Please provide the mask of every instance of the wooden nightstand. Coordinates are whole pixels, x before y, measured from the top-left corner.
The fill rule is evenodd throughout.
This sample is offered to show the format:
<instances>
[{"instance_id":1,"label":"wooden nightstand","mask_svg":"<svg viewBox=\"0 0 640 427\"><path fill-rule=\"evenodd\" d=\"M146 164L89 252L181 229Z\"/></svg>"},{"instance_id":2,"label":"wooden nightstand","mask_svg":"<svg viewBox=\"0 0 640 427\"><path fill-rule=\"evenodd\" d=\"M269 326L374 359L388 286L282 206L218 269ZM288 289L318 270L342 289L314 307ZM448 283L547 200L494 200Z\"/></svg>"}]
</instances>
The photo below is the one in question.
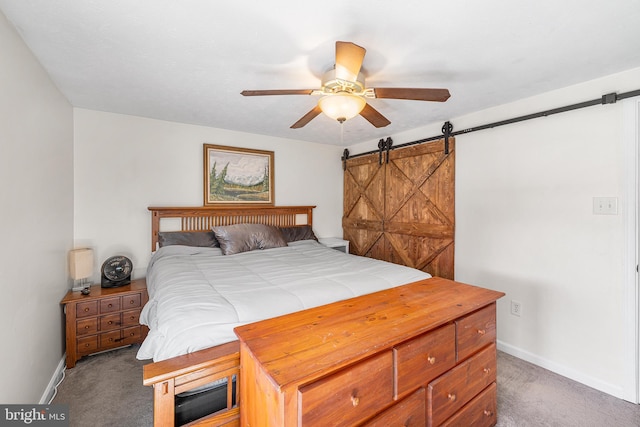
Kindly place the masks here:
<instances>
[{"instance_id":1,"label":"wooden nightstand","mask_svg":"<svg viewBox=\"0 0 640 427\"><path fill-rule=\"evenodd\" d=\"M350 241L335 237L330 237L326 238L318 238L318 242L326 246L345 253L349 253L349 242Z\"/></svg>"},{"instance_id":2,"label":"wooden nightstand","mask_svg":"<svg viewBox=\"0 0 640 427\"><path fill-rule=\"evenodd\" d=\"M139 318L142 307L148 302L148 297L145 278L132 281L129 285L115 288L103 288L99 285L90 286L91 291L89 295L84 295L78 291L69 291L60 303L64 306L66 318L66 368L73 368L80 358L87 355L128 345L142 342L148 333L148 328L139 324Z\"/></svg>"}]
</instances>

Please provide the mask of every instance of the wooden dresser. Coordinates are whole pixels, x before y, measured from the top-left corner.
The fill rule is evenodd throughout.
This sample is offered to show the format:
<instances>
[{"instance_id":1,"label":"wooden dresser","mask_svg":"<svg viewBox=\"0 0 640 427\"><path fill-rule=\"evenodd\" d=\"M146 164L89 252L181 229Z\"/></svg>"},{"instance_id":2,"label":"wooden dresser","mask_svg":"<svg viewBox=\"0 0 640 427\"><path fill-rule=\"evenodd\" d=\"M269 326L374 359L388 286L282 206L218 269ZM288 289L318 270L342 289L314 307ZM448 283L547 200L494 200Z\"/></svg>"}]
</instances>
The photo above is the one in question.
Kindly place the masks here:
<instances>
[{"instance_id":1,"label":"wooden dresser","mask_svg":"<svg viewBox=\"0 0 640 427\"><path fill-rule=\"evenodd\" d=\"M66 368L73 368L78 360L82 357L93 353L142 342L148 333L148 327L139 325L139 318L141 310L148 300L145 278L132 281L129 285L113 288L103 288L99 285L93 285L89 295L84 295L78 291L69 291L60 303L64 305L66 320Z\"/></svg>"},{"instance_id":2,"label":"wooden dresser","mask_svg":"<svg viewBox=\"0 0 640 427\"><path fill-rule=\"evenodd\" d=\"M383 426L393 425L416 426L490 426L496 423L496 301L503 293L464 284L441 278L432 278L399 287L235 328L240 341L241 374L240 401L242 426L303 426L352 425Z\"/></svg>"}]
</instances>

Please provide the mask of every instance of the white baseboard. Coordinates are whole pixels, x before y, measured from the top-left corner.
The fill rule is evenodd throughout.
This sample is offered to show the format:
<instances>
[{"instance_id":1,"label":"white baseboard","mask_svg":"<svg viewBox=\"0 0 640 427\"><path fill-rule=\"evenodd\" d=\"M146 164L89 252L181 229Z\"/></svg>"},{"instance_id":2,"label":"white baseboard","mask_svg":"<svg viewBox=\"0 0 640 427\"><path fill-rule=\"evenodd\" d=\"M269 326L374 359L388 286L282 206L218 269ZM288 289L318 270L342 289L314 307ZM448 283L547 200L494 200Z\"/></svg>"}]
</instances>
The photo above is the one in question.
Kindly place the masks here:
<instances>
[{"instance_id":1,"label":"white baseboard","mask_svg":"<svg viewBox=\"0 0 640 427\"><path fill-rule=\"evenodd\" d=\"M41 398L40 399L39 404L49 404L54 397L56 392L56 387L64 375L64 371L66 367L66 354L63 355L54 372Z\"/></svg>"},{"instance_id":2,"label":"white baseboard","mask_svg":"<svg viewBox=\"0 0 640 427\"><path fill-rule=\"evenodd\" d=\"M610 384L586 375L583 373L559 364L514 346L505 343L498 340L497 345L498 350L519 358L577 382L618 398L623 399L624 393L622 387Z\"/></svg>"}]
</instances>

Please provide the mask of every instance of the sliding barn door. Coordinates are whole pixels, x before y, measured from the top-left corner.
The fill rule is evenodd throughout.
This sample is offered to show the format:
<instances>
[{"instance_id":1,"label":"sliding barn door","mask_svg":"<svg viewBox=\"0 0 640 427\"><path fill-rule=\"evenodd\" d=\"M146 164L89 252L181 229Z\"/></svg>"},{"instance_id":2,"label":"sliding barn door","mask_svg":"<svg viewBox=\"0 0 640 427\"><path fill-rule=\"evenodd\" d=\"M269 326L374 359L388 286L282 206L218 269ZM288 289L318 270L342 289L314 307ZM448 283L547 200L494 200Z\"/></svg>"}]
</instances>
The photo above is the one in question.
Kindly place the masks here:
<instances>
[{"instance_id":1,"label":"sliding barn door","mask_svg":"<svg viewBox=\"0 0 640 427\"><path fill-rule=\"evenodd\" d=\"M452 279L454 274L455 178L455 142L450 137L448 154L444 154L444 140L392 150L387 161L384 154L380 165L378 153L347 160L344 176L344 201L343 224L344 238L350 241L350 251L355 254L388 261L420 269L433 275Z\"/></svg>"}]
</instances>

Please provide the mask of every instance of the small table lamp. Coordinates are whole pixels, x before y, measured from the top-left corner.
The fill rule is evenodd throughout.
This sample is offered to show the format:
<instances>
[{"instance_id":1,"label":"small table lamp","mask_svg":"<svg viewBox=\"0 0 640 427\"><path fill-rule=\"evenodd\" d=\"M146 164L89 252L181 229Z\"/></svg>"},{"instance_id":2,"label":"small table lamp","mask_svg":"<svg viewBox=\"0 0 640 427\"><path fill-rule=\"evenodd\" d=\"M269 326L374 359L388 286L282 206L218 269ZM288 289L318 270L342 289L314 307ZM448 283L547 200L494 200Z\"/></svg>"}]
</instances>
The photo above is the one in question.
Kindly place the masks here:
<instances>
[{"instance_id":1,"label":"small table lamp","mask_svg":"<svg viewBox=\"0 0 640 427\"><path fill-rule=\"evenodd\" d=\"M89 287L89 282L86 280L93 275L93 250L90 248L83 248L81 249L74 249L69 252L69 267L70 275L74 281L72 289L74 291L80 291Z\"/></svg>"}]
</instances>

